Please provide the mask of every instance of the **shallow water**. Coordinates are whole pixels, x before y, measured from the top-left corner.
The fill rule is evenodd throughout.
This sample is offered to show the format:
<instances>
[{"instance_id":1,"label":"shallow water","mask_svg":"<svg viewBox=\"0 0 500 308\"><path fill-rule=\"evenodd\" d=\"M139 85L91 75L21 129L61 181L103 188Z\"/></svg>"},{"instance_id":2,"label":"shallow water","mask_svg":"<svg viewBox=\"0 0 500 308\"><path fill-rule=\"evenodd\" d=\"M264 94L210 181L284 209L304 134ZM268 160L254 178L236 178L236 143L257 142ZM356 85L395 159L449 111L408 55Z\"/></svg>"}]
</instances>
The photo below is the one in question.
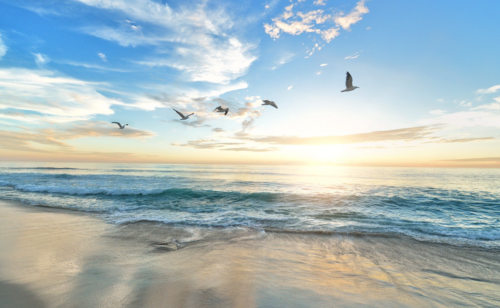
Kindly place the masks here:
<instances>
[{"instance_id":1,"label":"shallow water","mask_svg":"<svg viewBox=\"0 0 500 308\"><path fill-rule=\"evenodd\" d=\"M494 249L500 249L500 185L500 169L373 168L365 167L298 167L124 164L26 163L2 163L0 167L0 198L21 201L28 204L100 213L100 217L110 223L121 224L142 221L160 222L175 226L215 228L248 228L260 230L302 233L349 234L375 234L389 236L408 236L419 240Z\"/></svg>"}]
</instances>

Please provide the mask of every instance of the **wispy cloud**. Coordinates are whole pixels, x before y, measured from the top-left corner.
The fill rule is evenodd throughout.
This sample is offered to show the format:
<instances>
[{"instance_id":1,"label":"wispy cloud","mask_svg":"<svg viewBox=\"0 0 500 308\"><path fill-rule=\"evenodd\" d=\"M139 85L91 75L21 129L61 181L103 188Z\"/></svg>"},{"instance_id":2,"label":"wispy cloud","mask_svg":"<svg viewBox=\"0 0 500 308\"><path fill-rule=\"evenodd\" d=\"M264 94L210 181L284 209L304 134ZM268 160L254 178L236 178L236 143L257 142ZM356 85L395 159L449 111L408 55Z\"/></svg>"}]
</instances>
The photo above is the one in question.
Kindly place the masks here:
<instances>
[{"instance_id":1,"label":"wispy cloud","mask_svg":"<svg viewBox=\"0 0 500 308\"><path fill-rule=\"evenodd\" d=\"M323 67L329 65L326 63L322 64L319 66Z\"/></svg>"},{"instance_id":2,"label":"wispy cloud","mask_svg":"<svg viewBox=\"0 0 500 308\"><path fill-rule=\"evenodd\" d=\"M345 59L355 59L359 57L361 52L362 52L361 50L360 52L356 52L353 54L344 58Z\"/></svg>"},{"instance_id":3,"label":"wispy cloud","mask_svg":"<svg viewBox=\"0 0 500 308\"><path fill-rule=\"evenodd\" d=\"M446 113L446 110L433 110L429 112L430 114L435 115L441 115Z\"/></svg>"},{"instance_id":4,"label":"wispy cloud","mask_svg":"<svg viewBox=\"0 0 500 308\"><path fill-rule=\"evenodd\" d=\"M247 44L243 44L238 40L234 38L223 43L215 45L209 50L200 46L202 48L179 48L176 54L170 58L166 59L159 58L140 61L135 62L142 65L153 67L158 66L168 66L182 71L188 81L206 81L216 83L227 84L232 80L238 78L246 73L252 62L256 60L256 56L251 56L249 52L255 46Z\"/></svg>"},{"instance_id":5,"label":"wispy cloud","mask_svg":"<svg viewBox=\"0 0 500 308\"><path fill-rule=\"evenodd\" d=\"M104 71L123 72L130 72L130 70L121 69L117 68L103 66L94 64L77 62L71 61L54 61L54 62L67 65L82 67L90 69L100 70Z\"/></svg>"},{"instance_id":6,"label":"wispy cloud","mask_svg":"<svg viewBox=\"0 0 500 308\"><path fill-rule=\"evenodd\" d=\"M220 150L225 151L237 151L256 152L265 152L276 151L279 149L275 147L261 148L242 147L233 147L231 148L225 148Z\"/></svg>"},{"instance_id":7,"label":"wispy cloud","mask_svg":"<svg viewBox=\"0 0 500 308\"><path fill-rule=\"evenodd\" d=\"M107 60L106 55L102 53L99 53L97 54L102 61L107 62Z\"/></svg>"},{"instance_id":8,"label":"wispy cloud","mask_svg":"<svg viewBox=\"0 0 500 308\"><path fill-rule=\"evenodd\" d=\"M112 114L114 111L109 107L114 104L121 104L121 102L113 99L108 98L97 92L94 87L97 84L63 76L59 76L53 72L46 70L8 69L0 69L0 92L2 99L0 102L0 109L12 108L17 110L34 112L44 116L49 121L71 121L88 119L94 115L99 114Z\"/></svg>"},{"instance_id":9,"label":"wispy cloud","mask_svg":"<svg viewBox=\"0 0 500 308\"><path fill-rule=\"evenodd\" d=\"M204 3L189 6L188 4L175 8L168 5L150 0L133 1L117 0L77 0L92 7L113 12L119 12L127 17L126 21L114 27L106 26L96 26L81 28L84 32L103 39L116 42L123 46L152 45L169 51L169 57L152 57L148 59L136 61L136 63L149 66L168 66L182 71L187 81L203 81L226 84L230 81L245 74L252 62L257 58L251 53L255 46L251 44L243 42L230 32L234 23L221 7L210 7ZM134 20L144 23L142 31L138 31L139 27L129 20Z\"/></svg>"},{"instance_id":10,"label":"wispy cloud","mask_svg":"<svg viewBox=\"0 0 500 308\"><path fill-rule=\"evenodd\" d=\"M449 125L456 128L463 127L500 127L500 113L496 110L491 109L487 110L478 110L483 108L478 107L467 111L463 111L445 114L442 114L433 118L423 119L418 122L425 125L444 124Z\"/></svg>"},{"instance_id":11,"label":"wispy cloud","mask_svg":"<svg viewBox=\"0 0 500 308\"><path fill-rule=\"evenodd\" d=\"M134 138L139 139L153 137L154 133L129 127L123 130L118 129L114 124L98 121L90 122L79 122L60 124L43 129L32 131L24 130L18 131L0 130L0 148L13 151L36 152L51 152L60 150L66 152L78 153L71 146L64 142L66 140L90 137L106 137L129 138Z\"/></svg>"},{"instance_id":12,"label":"wispy cloud","mask_svg":"<svg viewBox=\"0 0 500 308\"><path fill-rule=\"evenodd\" d=\"M500 157L483 157L481 158L474 158L458 159L454 159L440 160L443 161L462 162L500 162Z\"/></svg>"},{"instance_id":13,"label":"wispy cloud","mask_svg":"<svg viewBox=\"0 0 500 308\"><path fill-rule=\"evenodd\" d=\"M287 90L291 90L293 87L293 85L292 85L288 87Z\"/></svg>"},{"instance_id":14,"label":"wispy cloud","mask_svg":"<svg viewBox=\"0 0 500 308\"><path fill-rule=\"evenodd\" d=\"M408 141L421 140L430 137L440 126L421 126L419 127L415 127L391 130L347 135L335 136L300 137L292 136L277 136L255 137L245 137L248 139L257 142L284 145L324 145L345 144L366 143L371 142L394 141Z\"/></svg>"},{"instance_id":15,"label":"wispy cloud","mask_svg":"<svg viewBox=\"0 0 500 308\"><path fill-rule=\"evenodd\" d=\"M225 151L250 152L265 152L276 151L279 149L275 147L269 147L265 148L261 147L239 146L245 144L241 142L222 142L212 139L200 139L195 141L190 141L183 144L177 143L171 144L175 146L190 147L197 149L215 149Z\"/></svg>"},{"instance_id":16,"label":"wispy cloud","mask_svg":"<svg viewBox=\"0 0 500 308\"><path fill-rule=\"evenodd\" d=\"M35 58L35 60L36 64L40 66L46 64L48 61L49 63L49 58L46 56L39 53L32 53Z\"/></svg>"},{"instance_id":17,"label":"wispy cloud","mask_svg":"<svg viewBox=\"0 0 500 308\"><path fill-rule=\"evenodd\" d=\"M7 47L4 42L3 43L1 32L0 34L0 59L5 55L7 51Z\"/></svg>"},{"instance_id":18,"label":"wispy cloud","mask_svg":"<svg viewBox=\"0 0 500 308\"><path fill-rule=\"evenodd\" d=\"M473 142L478 141L491 140L496 139L493 137L481 137L477 138L458 138L452 139L454 138L449 139L445 138L432 141L434 143L458 143Z\"/></svg>"}]
</instances>

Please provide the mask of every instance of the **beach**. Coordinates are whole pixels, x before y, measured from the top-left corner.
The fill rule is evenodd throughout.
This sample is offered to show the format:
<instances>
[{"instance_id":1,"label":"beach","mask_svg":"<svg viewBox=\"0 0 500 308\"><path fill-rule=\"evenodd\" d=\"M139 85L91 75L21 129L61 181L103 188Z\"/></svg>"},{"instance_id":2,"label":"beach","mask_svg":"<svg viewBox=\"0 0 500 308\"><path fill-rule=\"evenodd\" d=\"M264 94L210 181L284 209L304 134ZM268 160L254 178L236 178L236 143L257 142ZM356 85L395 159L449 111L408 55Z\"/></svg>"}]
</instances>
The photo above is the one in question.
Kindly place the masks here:
<instances>
[{"instance_id":1,"label":"beach","mask_svg":"<svg viewBox=\"0 0 500 308\"><path fill-rule=\"evenodd\" d=\"M422 242L404 237L304 234L239 230L191 228L188 233L186 229L158 223L143 222L120 225L107 224L94 215L72 211L31 206L11 201L0 201L0 306L5 307L354 307L432 307L473 306L492 307L500 305L500 259L498 251ZM185 241L196 234L204 233L200 240Z\"/></svg>"}]
</instances>

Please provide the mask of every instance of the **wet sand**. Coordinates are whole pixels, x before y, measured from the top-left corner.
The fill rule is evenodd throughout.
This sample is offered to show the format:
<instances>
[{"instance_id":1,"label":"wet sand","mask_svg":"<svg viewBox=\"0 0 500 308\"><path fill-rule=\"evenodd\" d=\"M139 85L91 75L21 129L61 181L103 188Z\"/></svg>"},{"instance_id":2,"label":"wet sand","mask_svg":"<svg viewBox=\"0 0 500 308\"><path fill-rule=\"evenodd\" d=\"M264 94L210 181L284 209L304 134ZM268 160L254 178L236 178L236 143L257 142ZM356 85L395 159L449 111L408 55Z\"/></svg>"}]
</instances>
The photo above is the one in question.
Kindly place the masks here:
<instances>
[{"instance_id":1,"label":"wet sand","mask_svg":"<svg viewBox=\"0 0 500 308\"><path fill-rule=\"evenodd\" d=\"M181 228L149 223L137 223L120 226L107 224L97 217L84 213L29 206L0 200L0 307L348 307L401 307L500 306L500 252L427 243L405 238L301 234L265 233L257 230Z\"/></svg>"}]
</instances>

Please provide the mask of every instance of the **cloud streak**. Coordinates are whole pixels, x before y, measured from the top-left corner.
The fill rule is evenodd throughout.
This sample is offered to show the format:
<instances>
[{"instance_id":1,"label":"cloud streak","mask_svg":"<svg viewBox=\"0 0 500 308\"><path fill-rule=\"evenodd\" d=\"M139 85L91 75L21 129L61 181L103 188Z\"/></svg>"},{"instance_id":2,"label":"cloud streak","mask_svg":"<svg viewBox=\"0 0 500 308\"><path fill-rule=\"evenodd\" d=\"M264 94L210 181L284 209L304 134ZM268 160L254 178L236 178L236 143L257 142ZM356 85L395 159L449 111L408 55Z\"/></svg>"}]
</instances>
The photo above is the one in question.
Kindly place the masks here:
<instances>
[{"instance_id":1,"label":"cloud streak","mask_svg":"<svg viewBox=\"0 0 500 308\"><path fill-rule=\"evenodd\" d=\"M47 128L34 131L23 130L19 131L4 130L0 130L0 148L13 151L31 152L50 153L60 151L73 154L78 154L79 152L74 150L73 147L63 141L67 140L83 138L105 137L126 138L141 139L153 137L155 134L149 131L141 130L129 127L123 130L116 128L114 124L98 121L92 122L79 122L59 124L54 127Z\"/></svg>"},{"instance_id":2,"label":"cloud streak","mask_svg":"<svg viewBox=\"0 0 500 308\"><path fill-rule=\"evenodd\" d=\"M500 157L484 157L482 158L474 158L458 159L454 159L440 160L443 161L462 162L500 162Z\"/></svg>"},{"instance_id":3,"label":"cloud streak","mask_svg":"<svg viewBox=\"0 0 500 308\"><path fill-rule=\"evenodd\" d=\"M266 143L280 145L326 145L349 144L390 141L408 141L421 140L430 137L440 126L421 126L419 127L415 127L399 129L347 135L335 136L298 137L294 136L277 136L255 137L245 137L248 139L255 142Z\"/></svg>"}]
</instances>

